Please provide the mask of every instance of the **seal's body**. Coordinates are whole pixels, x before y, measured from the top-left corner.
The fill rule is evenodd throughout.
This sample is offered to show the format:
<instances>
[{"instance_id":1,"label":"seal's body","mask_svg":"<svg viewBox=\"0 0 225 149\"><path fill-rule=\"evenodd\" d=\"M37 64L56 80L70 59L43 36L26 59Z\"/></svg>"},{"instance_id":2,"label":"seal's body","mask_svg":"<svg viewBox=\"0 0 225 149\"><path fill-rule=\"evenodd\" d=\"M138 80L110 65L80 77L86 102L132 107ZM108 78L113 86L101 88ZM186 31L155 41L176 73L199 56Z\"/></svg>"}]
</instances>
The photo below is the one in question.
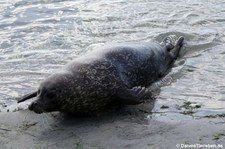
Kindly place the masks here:
<instances>
[{"instance_id":1,"label":"seal's body","mask_svg":"<svg viewBox=\"0 0 225 149\"><path fill-rule=\"evenodd\" d=\"M143 99L147 93L146 87L168 73L178 55L183 42L183 37L180 37L174 46L169 40L164 40L163 45L155 43L127 43L110 46L89 52L86 54L77 58L66 66L62 72L54 74L41 83L38 91L30 94L21 99L19 102L26 100L37 95L37 100L32 103L29 107L29 109L37 113L56 111L71 113L81 115L89 115L102 110L114 103L131 104L138 104L144 101Z\"/></svg>"}]
</instances>

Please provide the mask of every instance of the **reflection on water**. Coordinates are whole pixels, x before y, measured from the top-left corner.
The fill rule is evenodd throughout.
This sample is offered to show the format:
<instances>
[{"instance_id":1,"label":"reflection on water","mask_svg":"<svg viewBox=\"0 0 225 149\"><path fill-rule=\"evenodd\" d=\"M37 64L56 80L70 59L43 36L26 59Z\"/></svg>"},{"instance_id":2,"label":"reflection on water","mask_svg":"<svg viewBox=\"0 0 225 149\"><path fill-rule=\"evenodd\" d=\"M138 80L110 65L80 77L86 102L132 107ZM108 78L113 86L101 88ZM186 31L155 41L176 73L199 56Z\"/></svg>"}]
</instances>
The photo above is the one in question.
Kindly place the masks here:
<instances>
[{"instance_id":1,"label":"reflection on water","mask_svg":"<svg viewBox=\"0 0 225 149\"><path fill-rule=\"evenodd\" d=\"M193 109L191 115L198 116L204 116L210 114L224 113L225 101L224 95L225 91L225 82L223 78L225 71L224 45L225 37L225 4L222 0L216 1L203 0L175 1L166 0L162 2L139 0L119 0L111 1L105 0L98 1L78 0L74 1L64 0L10 0L0 2L0 62L0 105L9 104L15 104L15 97L22 95L35 89L41 80L84 51L84 49L94 44L111 42L136 41L161 41L166 35L173 34L185 36L186 45L181 54L181 58L177 65L167 77L166 85L162 88L153 111L158 112L162 112L168 116L176 115L186 110L177 107L181 107L186 102L190 102L201 105L201 108ZM170 107L165 109L160 108L163 105Z\"/></svg>"}]
</instances>

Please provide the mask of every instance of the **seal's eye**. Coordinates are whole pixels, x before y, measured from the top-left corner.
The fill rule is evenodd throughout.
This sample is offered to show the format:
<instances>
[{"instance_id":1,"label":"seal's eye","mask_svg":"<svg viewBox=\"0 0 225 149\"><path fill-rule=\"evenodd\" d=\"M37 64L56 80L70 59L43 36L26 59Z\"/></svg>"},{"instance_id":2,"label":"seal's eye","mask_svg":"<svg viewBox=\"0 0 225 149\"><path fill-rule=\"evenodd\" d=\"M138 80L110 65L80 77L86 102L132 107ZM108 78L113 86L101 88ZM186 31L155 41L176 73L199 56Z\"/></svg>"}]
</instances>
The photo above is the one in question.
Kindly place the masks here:
<instances>
[{"instance_id":1,"label":"seal's eye","mask_svg":"<svg viewBox=\"0 0 225 149\"><path fill-rule=\"evenodd\" d=\"M40 94L41 93L40 89L38 89L37 94Z\"/></svg>"},{"instance_id":2,"label":"seal's eye","mask_svg":"<svg viewBox=\"0 0 225 149\"><path fill-rule=\"evenodd\" d=\"M51 92L50 92L46 94L46 97L50 99L55 97L55 94Z\"/></svg>"}]
</instances>

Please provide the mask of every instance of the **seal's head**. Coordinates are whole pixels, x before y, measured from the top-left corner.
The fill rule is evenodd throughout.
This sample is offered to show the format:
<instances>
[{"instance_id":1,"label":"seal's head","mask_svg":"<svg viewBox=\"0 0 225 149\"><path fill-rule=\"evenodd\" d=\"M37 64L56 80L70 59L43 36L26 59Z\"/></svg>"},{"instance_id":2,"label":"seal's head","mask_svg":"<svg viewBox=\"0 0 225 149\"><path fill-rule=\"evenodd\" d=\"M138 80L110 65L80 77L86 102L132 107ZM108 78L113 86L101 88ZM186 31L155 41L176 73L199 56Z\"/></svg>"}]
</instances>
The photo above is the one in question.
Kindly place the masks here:
<instances>
[{"instance_id":1,"label":"seal's head","mask_svg":"<svg viewBox=\"0 0 225 149\"><path fill-rule=\"evenodd\" d=\"M61 106L65 100L63 99L67 98L67 95L69 95L71 90L72 90L73 79L71 78L73 77L72 74L68 73L58 73L53 75L48 78L43 82L41 84L37 92L37 99L29 105L29 110L36 112L35 113L51 112L54 111L59 111L60 107L61 108L60 104Z\"/></svg>"}]
</instances>

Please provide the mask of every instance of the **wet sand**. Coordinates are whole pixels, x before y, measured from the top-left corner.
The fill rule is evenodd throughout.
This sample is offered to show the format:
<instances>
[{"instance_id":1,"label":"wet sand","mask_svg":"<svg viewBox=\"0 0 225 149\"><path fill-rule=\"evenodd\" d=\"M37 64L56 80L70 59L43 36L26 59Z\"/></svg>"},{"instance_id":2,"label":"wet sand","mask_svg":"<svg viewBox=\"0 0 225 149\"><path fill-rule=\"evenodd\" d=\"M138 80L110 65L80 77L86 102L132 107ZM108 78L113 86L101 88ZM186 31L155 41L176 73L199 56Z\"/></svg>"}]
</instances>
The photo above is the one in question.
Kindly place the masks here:
<instances>
[{"instance_id":1,"label":"wet sand","mask_svg":"<svg viewBox=\"0 0 225 149\"><path fill-rule=\"evenodd\" d=\"M225 122L225 118L205 118L193 120L164 122L155 120L150 118L147 118L145 114L136 113L129 113L123 111L110 113L96 117L77 118L59 113L43 114L36 114L27 110L21 110L23 111L9 112L0 112L0 148L5 149L29 149L33 148L42 149L50 148L59 149L63 148L68 149L115 149L119 148L130 149L166 149L168 148L175 149L177 145L188 144L212 144L223 145L225 148L225 132L224 128Z\"/></svg>"}]
</instances>

